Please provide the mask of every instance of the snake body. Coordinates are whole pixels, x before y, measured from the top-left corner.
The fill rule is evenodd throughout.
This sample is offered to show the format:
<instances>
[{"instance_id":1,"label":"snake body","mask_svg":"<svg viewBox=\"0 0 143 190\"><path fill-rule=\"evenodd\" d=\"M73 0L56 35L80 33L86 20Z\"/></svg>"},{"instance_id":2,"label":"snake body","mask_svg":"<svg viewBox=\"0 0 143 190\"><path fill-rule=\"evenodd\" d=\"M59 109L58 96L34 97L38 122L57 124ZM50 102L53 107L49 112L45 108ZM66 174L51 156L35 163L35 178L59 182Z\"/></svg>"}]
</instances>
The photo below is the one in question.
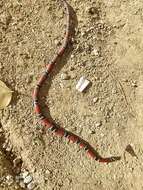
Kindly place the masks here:
<instances>
[{"instance_id":1,"label":"snake body","mask_svg":"<svg viewBox=\"0 0 143 190\"><path fill-rule=\"evenodd\" d=\"M89 143L83 140L83 139L76 135L71 132L70 132L63 128L58 126L50 121L47 117L45 117L42 111L39 99L40 99L40 90L41 88L48 78L50 73L52 72L56 64L58 59L63 56L64 53L67 48L69 43L71 39L70 28L70 14L69 5L65 0L61 0L63 5L66 17L66 28L65 35L62 46L61 47L58 52L54 57L51 62L47 64L44 72L38 81L37 84L34 89L33 96L33 100L34 110L40 122L44 129L44 131L50 131L56 136L58 136L62 138L67 138L70 142L75 143L82 149L85 151L88 156L94 160L101 162L107 163L112 162L116 160L116 157L105 158L101 157Z\"/></svg>"}]
</instances>

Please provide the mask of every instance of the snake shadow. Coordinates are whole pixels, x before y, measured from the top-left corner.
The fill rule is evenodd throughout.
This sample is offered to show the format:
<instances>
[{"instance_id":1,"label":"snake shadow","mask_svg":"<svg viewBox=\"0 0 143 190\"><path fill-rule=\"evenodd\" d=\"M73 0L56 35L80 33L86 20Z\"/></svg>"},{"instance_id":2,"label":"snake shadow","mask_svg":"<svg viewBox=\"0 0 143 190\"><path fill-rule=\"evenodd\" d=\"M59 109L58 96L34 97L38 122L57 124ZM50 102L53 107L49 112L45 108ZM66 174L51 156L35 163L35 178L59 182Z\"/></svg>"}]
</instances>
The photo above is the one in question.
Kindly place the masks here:
<instances>
[{"instance_id":1,"label":"snake shadow","mask_svg":"<svg viewBox=\"0 0 143 190\"><path fill-rule=\"evenodd\" d=\"M49 76L48 80L43 86L41 90L41 94L42 100L41 98L40 103L42 106L43 114L55 125L58 127L60 127L59 124L56 123L51 116L50 111L47 104L44 103L46 102L49 90L52 84L52 81L55 77L62 69L67 62L70 56L73 49L73 43L71 40L69 44L68 43L68 47L65 51L63 56L59 58L53 72L51 73L53 74ZM68 4L69 8L71 20L70 25L70 32L71 38L74 38L75 40L75 28L77 27L78 23L77 17L75 12L71 6L69 5ZM95 153L97 158L102 158L96 150L86 141L79 137L81 141L85 143L88 147L91 150ZM109 161L109 162L113 162L121 159L121 157L110 157L106 159L110 160ZM73 133L69 131L67 132L72 135Z\"/></svg>"}]
</instances>

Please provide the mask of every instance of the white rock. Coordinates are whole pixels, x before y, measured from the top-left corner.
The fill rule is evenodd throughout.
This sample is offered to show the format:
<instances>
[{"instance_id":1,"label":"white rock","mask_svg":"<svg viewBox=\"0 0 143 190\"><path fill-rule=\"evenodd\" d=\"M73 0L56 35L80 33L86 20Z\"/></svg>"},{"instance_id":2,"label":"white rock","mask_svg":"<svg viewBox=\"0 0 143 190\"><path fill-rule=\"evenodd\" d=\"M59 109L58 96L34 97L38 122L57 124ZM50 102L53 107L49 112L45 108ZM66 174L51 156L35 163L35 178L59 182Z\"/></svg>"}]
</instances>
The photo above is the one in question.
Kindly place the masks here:
<instances>
[{"instance_id":1,"label":"white rock","mask_svg":"<svg viewBox=\"0 0 143 190\"><path fill-rule=\"evenodd\" d=\"M6 151L9 152L12 150L12 145L9 144L6 148Z\"/></svg>"},{"instance_id":2,"label":"white rock","mask_svg":"<svg viewBox=\"0 0 143 190\"><path fill-rule=\"evenodd\" d=\"M61 44L61 43L57 38L55 41L55 45L58 46L62 45Z\"/></svg>"},{"instance_id":3,"label":"white rock","mask_svg":"<svg viewBox=\"0 0 143 190\"><path fill-rule=\"evenodd\" d=\"M13 176L11 175L7 175L6 177L6 181L8 185L11 185L14 181Z\"/></svg>"},{"instance_id":4,"label":"white rock","mask_svg":"<svg viewBox=\"0 0 143 190\"><path fill-rule=\"evenodd\" d=\"M74 54L71 54L71 58L73 59L74 58Z\"/></svg>"},{"instance_id":5,"label":"white rock","mask_svg":"<svg viewBox=\"0 0 143 190\"><path fill-rule=\"evenodd\" d=\"M81 77L76 86L76 89L80 92L82 92L89 86L90 82L91 81L88 81L85 77Z\"/></svg>"},{"instance_id":6,"label":"white rock","mask_svg":"<svg viewBox=\"0 0 143 190\"><path fill-rule=\"evenodd\" d=\"M81 32L81 36L84 36L86 33L85 32Z\"/></svg>"},{"instance_id":7,"label":"white rock","mask_svg":"<svg viewBox=\"0 0 143 190\"><path fill-rule=\"evenodd\" d=\"M94 99L93 97L93 102L96 103L97 103L99 99L97 98L99 97L95 97Z\"/></svg>"},{"instance_id":8,"label":"white rock","mask_svg":"<svg viewBox=\"0 0 143 190\"><path fill-rule=\"evenodd\" d=\"M33 179L32 176L29 175L24 178L24 182L25 184L29 184Z\"/></svg>"},{"instance_id":9,"label":"white rock","mask_svg":"<svg viewBox=\"0 0 143 190\"><path fill-rule=\"evenodd\" d=\"M95 125L96 127L100 127L102 124L101 120L99 123L98 121Z\"/></svg>"},{"instance_id":10,"label":"white rock","mask_svg":"<svg viewBox=\"0 0 143 190\"><path fill-rule=\"evenodd\" d=\"M28 184L27 187L28 190L33 190L35 187L36 186L34 182L32 182Z\"/></svg>"},{"instance_id":11,"label":"white rock","mask_svg":"<svg viewBox=\"0 0 143 190\"><path fill-rule=\"evenodd\" d=\"M92 52L93 55L98 56L99 54L98 50L96 49L95 48Z\"/></svg>"},{"instance_id":12,"label":"white rock","mask_svg":"<svg viewBox=\"0 0 143 190\"><path fill-rule=\"evenodd\" d=\"M132 87L137 87L137 83L138 82L134 81L131 83Z\"/></svg>"},{"instance_id":13,"label":"white rock","mask_svg":"<svg viewBox=\"0 0 143 190\"><path fill-rule=\"evenodd\" d=\"M21 173L21 175L23 179L27 177L29 174L29 172L27 171L23 171L25 172Z\"/></svg>"},{"instance_id":14,"label":"white rock","mask_svg":"<svg viewBox=\"0 0 143 190\"><path fill-rule=\"evenodd\" d=\"M102 133L99 135L102 137L106 136Z\"/></svg>"},{"instance_id":15,"label":"white rock","mask_svg":"<svg viewBox=\"0 0 143 190\"><path fill-rule=\"evenodd\" d=\"M48 175L50 174L50 170L47 169L45 173Z\"/></svg>"}]
</instances>

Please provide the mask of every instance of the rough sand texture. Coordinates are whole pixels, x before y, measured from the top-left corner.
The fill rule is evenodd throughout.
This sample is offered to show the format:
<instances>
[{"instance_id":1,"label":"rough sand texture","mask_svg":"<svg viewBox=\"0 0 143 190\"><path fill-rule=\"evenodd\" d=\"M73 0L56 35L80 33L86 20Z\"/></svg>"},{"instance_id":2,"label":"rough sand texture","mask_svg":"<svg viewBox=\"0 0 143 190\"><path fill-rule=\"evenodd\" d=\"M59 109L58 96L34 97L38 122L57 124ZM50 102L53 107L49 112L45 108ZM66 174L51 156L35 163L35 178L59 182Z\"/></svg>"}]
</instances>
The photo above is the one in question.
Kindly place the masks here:
<instances>
[{"instance_id":1,"label":"rough sand texture","mask_svg":"<svg viewBox=\"0 0 143 190\"><path fill-rule=\"evenodd\" d=\"M37 79L42 71L45 65L55 53L59 43L58 42L64 35L64 29L65 17L63 17L62 7L56 1L24 0L19 1L13 0L2 0L0 3L0 57L1 79L14 91L13 100L10 106L1 112L1 122L17 154L21 155L25 166L32 172L35 179L40 185L40 190L75 190L79 189L84 190L143 190L143 128L142 124L143 102L143 66L142 62L143 58L143 0L100 0L96 1L80 0L70 0L69 2L77 15L73 17L76 24L76 30L73 48L69 48L69 52L60 64L45 86L44 96L43 100L46 99L49 109L43 103L43 108L47 111L47 115L60 125L77 134L87 141L92 144L99 153L104 156L122 156L120 161L115 162L108 165L101 164L86 157L84 152L80 151L76 145L73 145L49 134L42 136L36 128L36 120L33 111L31 94ZM85 76L92 82L92 86L83 94L79 93L75 90L76 83L81 76ZM132 157L129 153L125 152L125 147L130 144L132 146L138 158ZM61 74L66 72L70 76L70 80L61 80ZM90 6L96 8L91 15L89 10ZM98 101L94 103L96 96ZM102 125L98 126L99 121Z\"/></svg>"},{"instance_id":2,"label":"rough sand texture","mask_svg":"<svg viewBox=\"0 0 143 190\"><path fill-rule=\"evenodd\" d=\"M4 151L3 152L3 147L1 145L2 145L4 141L3 130L1 130L1 125L0 127L0 190L13 190L18 189L16 190L21 190L21 189L15 181L13 175L14 173L13 172L12 163L10 159L9 154L5 154L7 153Z\"/></svg>"}]
</instances>

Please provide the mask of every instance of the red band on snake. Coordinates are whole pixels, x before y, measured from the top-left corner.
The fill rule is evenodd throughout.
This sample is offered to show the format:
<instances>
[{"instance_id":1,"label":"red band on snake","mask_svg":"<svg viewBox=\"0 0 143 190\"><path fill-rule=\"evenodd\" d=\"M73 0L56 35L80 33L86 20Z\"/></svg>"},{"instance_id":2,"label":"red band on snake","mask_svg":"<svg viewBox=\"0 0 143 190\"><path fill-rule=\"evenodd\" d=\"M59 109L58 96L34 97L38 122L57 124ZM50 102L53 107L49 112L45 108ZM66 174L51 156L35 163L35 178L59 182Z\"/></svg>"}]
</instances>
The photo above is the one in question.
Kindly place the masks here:
<instances>
[{"instance_id":1,"label":"red band on snake","mask_svg":"<svg viewBox=\"0 0 143 190\"><path fill-rule=\"evenodd\" d=\"M66 50L71 39L70 28L70 14L69 5L65 0L61 0L64 7L65 12L67 19L67 23L64 41L60 49L53 59L50 63L46 65L46 67L45 71L40 78L34 90L33 94L33 98L34 108L35 112L39 119L41 124L46 132L46 130L53 132L52 133L56 136L58 136L62 138L67 138L70 142L75 143L78 145L79 145L80 149L83 149L89 157L100 162L107 163L115 161L120 159L120 157L115 157L105 158L101 157L91 145L78 136L66 130L61 127L57 126L51 122L50 121L49 119L45 117L42 111L41 106L39 102L39 98L40 90L42 86L48 78L49 74L51 73L55 66L58 58L62 57L65 51Z\"/></svg>"}]
</instances>

